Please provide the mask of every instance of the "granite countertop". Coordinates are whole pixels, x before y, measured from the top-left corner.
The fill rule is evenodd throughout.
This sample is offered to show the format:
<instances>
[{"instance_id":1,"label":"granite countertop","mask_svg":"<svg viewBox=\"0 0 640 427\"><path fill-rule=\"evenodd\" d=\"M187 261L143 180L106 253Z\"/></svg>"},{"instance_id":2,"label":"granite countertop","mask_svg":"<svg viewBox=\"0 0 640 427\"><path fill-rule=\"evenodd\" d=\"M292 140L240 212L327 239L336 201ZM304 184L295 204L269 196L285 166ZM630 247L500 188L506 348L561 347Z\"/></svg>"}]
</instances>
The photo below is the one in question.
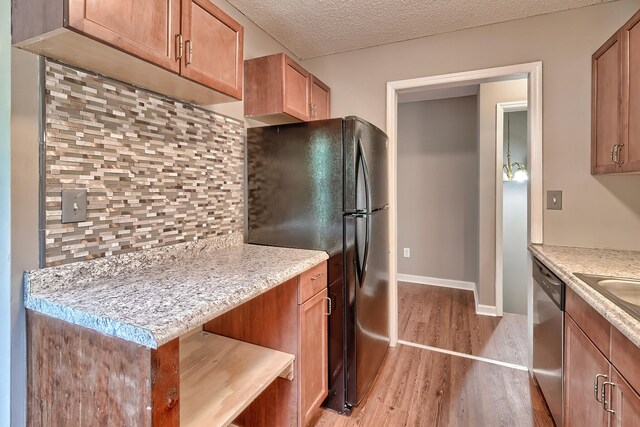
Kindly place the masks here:
<instances>
[{"instance_id":1,"label":"granite countertop","mask_svg":"<svg viewBox=\"0 0 640 427\"><path fill-rule=\"evenodd\" d=\"M72 323L149 347L155 348L232 309L322 262L329 257L323 252L242 244L242 235L230 235L224 237L174 245L88 261L37 270L25 273L25 304L26 308Z\"/></svg>"},{"instance_id":2,"label":"granite countertop","mask_svg":"<svg viewBox=\"0 0 640 427\"><path fill-rule=\"evenodd\" d=\"M629 339L640 347L640 322L609 299L575 276L573 273L582 273L598 275L640 279L640 252L615 250L566 247L543 245L529 245L530 252L560 278L573 290Z\"/></svg>"}]
</instances>

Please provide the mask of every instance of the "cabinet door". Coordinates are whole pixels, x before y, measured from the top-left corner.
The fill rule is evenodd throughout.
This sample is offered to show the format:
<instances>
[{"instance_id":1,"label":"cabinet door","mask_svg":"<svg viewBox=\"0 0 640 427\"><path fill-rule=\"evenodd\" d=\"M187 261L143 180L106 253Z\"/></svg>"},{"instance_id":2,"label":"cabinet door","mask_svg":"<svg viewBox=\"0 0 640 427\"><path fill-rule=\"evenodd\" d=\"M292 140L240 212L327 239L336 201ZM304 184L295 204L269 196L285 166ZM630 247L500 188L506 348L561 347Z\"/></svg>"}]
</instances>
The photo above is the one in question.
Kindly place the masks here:
<instances>
[{"instance_id":1,"label":"cabinet door","mask_svg":"<svg viewBox=\"0 0 640 427\"><path fill-rule=\"evenodd\" d=\"M626 23L622 30L623 71L622 78L623 114L622 128L624 133L623 161L622 172L635 172L640 171L640 120L637 119L640 115L640 10L631 20Z\"/></svg>"},{"instance_id":2,"label":"cabinet door","mask_svg":"<svg viewBox=\"0 0 640 427\"><path fill-rule=\"evenodd\" d=\"M287 55L282 55L284 63L283 62L284 78L283 111L288 114L301 120L306 121L310 119L309 111L310 99L310 85L311 75L303 68L292 60Z\"/></svg>"},{"instance_id":3,"label":"cabinet door","mask_svg":"<svg viewBox=\"0 0 640 427\"><path fill-rule=\"evenodd\" d=\"M311 120L322 120L330 118L330 88L314 76L312 76L311 85Z\"/></svg>"},{"instance_id":4,"label":"cabinet door","mask_svg":"<svg viewBox=\"0 0 640 427\"><path fill-rule=\"evenodd\" d=\"M612 387L607 386L607 393L611 400L611 408L615 411L611 415L611 427L637 427L640 423L640 397L620 374L612 365L611 370L611 380L615 385Z\"/></svg>"},{"instance_id":5,"label":"cabinet door","mask_svg":"<svg viewBox=\"0 0 640 427\"><path fill-rule=\"evenodd\" d=\"M622 117L621 106L622 101L621 95L622 50L619 31L601 47L592 57L592 174L619 172L621 167L612 160L612 152L615 146L622 143L622 131L621 121Z\"/></svg>"},{"instance_id":6,"label":"cabinet door","mask_svg":"<svg viewBox=\"0 0 640 427\"><path fill-rule=\"evenodd\" d=\"M599 379L598 398L600 400L600 386L608 379L609 367L609 362L599 351L571 318L565 314L564 380L564 409L563 424L567 426L578 426L603 427L607 426L607 414L600 403L596 401L594 393L594 381L597 374L608 375Z\"/></svg>"},{"instance_id":7,"label":"cabinet door","mask_svg":"<svg viewBox=\"0 0 640 427\"><path fill-rule=\"evenodd\" d=\"M243 45L244 31L243 27L208 0L182 0L182 32L184 39L184 50L182 60L181 75L202 84L239 99L242 99L242 85Z\"/></svg>"},{"instance_id":8,"label":"cabinet door","mask_svg":"<svg viewBox=\"0 0 640 427\"><path fill-rule=\"evenodd\" d=\"M327 313L328 307L326 289L317 294L299 307L300 346L298 366L299 372L299 426L307 426L317 409L328 394L328 338Z\"/></svg>"},{"instance_id":9,"label":"cabinet door","mask_svg":"<svg viewBox=\"0 0 640 427\"><path fill-rule=\"evenodd\" d=\"M179 69L179 63L176 58L176 37L180 32L180 0L150 0L146 1L128 0L68 0L68 7L69 27L115 47L123 51L177 73Z\"/></svg>"}]
</instances>

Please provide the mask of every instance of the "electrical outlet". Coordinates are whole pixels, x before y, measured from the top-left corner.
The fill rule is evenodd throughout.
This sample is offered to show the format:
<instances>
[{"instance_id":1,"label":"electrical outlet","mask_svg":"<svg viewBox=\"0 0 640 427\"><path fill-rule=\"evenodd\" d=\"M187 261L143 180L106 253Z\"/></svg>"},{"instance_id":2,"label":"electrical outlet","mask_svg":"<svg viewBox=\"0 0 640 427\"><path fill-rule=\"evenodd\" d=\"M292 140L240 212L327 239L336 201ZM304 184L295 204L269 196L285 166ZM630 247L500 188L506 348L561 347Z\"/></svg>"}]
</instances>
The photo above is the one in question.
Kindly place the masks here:
<instances>
[{"instance_id":1,"label":"electrical outlet","mask_svg":"<svg viewBox=\"0 0 640 427\"><path fill-rule=\"evenodd\" d=\"M547 190L547 210L562 210L562 191L556 190Z\"/></svg>"},{"instance_id":2,"label":"electrical outlet","mask_svg":"<svg viewBox=\"0 0 640 427\"><path fill-rule=\"evenodd\" d=\"M62 190L62 223L73 223L86 221L87 199L87 190Z\"/></svg>"},{"instance_id":3,"label":"electrical outlet","mask_svg":"<svg viewBox=\"0 0 640 427\"><path fill-rule=\"evenodd\" d=\"M406 258L410 258L410 248L404 248L404 257Z\"/></svg>"}]
</instances>

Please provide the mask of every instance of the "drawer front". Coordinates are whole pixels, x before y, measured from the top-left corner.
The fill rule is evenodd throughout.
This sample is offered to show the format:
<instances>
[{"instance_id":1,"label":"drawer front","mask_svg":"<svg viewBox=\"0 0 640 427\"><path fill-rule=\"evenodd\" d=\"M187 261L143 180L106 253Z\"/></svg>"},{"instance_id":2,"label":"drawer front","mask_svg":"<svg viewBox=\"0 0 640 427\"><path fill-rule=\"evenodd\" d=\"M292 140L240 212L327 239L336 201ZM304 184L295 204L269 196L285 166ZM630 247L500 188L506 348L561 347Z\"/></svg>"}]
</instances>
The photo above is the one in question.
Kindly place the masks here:
<instances>
[{"instance_id":1,"label":"drawer front","mask_svg":"<svg viewBox=\"0 0 640 427\"><path fill-rule=\"evenodd\" d=\"M640 393L640 349L620 332L612 326L611 331L611 352L610 359L612 363L620 373L636 391Z\"/></svg>"},{"instance_id":2,"label":"drawer front","mask_svg":"<svg viewBox=\"0 0 640 427\"><path fill-rule=\"evenodd\" d=\"M298 303L301 304L308 300L322 290L327 288L327 263L324 262L306 271L300 275L298 294Z\"/></svg>"},{"instance_id":3,"label":"drawer front","mask_svg":"<svg viewBox=\"0 0 640 427\"><path fill-rule=\"evenodd\" d=\"M565 310L602 353L608 358L610 354L610 323L571 289L567 285L566 292L566 306Z\"/></svg>"}]
</instances>

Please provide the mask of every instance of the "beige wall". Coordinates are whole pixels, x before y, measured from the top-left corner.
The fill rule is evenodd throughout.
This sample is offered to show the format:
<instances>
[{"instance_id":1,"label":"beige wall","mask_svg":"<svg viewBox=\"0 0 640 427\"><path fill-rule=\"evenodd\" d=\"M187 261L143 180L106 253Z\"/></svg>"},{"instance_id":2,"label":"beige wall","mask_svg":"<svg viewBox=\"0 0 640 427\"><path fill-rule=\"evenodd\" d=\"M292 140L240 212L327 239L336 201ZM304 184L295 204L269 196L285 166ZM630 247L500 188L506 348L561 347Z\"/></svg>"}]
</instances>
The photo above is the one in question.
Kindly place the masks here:
<instances>
[{"instance_id":1,"label":"beige wall","mask_svg":"<svg viewBox=\"0 0 640 427\"><path fill-rule=\"evenodd\" d=\"M468 96L455 98L399 104L398 109L398 273L459 281L476 282L478 255L478 232L477 221L478 211L477 164L477 96ZM403 258L403 250L406 246L411 249L411 258Z\"/></svg>"},{"instance_id":2,"label":"beige wall","mask_svg":"<svg viewBox=\"0 0 640 427\"><path fill-rule=\"evenodd\" d=\"M495 306L496 246L496 109L497 103L506 102L521 101L527 99L527 79L514 80L481 84L478 97L478 121L479 177L478 181L479 195L479 264L477 288L479 300L479 304Z\"/></svg>"},{"instance_id":3,"label":"beige wall","mask_svg":"<svg viewBox=\"0 0 640 427\"><path fill-rule=\"evenodd\" d=\"M282 45L256 25L245 16L227 2L223 0L211 0L224 11L241 24L244 28L245 45L244 46L244 59L250 59L284 51L294 59L300 62L298 58ZM239 101L229 103L216 105L209 107L214 111L238 119L244 120L244 106L243 101ZM250 119L244 121L249 126L264 126L264 124Z\"/></svg>"},{"instance_id":4,"label":"beige wall","mask_svg":"<svg viewBox=\"0 0 640 427\"><path fill-rule=\"evenodd\" d=\"M544 189L564 190L563 211L544 211L544 240L546 244L605 247L640 250L640 199L637 195L640 187L640 176L591 177L590 172L590 63L592 53L614 33L640 6L639 0L621 0L615 2L424 38L308 60L302 64L332 87L332 111L335 116L358 115L385 129L386 83L390 81L543 60L543 99Z\"/></svg>"}]
</instances>

